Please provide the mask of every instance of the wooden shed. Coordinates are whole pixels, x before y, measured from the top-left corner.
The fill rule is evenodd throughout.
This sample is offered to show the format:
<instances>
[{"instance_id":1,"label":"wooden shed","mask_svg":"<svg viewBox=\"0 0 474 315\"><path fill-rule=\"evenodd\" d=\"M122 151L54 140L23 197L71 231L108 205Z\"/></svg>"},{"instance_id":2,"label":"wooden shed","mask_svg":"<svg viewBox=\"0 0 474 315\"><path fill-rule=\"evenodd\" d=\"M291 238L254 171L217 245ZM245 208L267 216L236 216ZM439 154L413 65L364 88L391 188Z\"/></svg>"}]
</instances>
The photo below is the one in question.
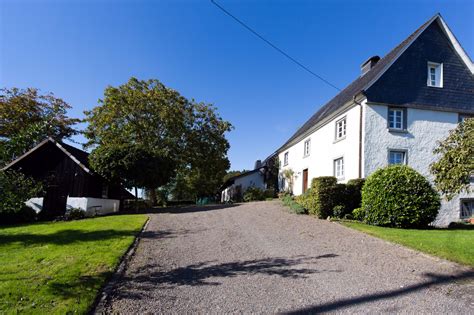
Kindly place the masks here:
<instances>
[{"instance_id":1,"label":"wooden shed","mask_svg":"<svg viewBox=\"0 0 474 315\"><path fill-rule=\"evenodd\" d=\"M3 170L11 169L18 171L43 183L45 192L44 196L37 196L26 203L39 213L42 218L50 218L63 215L67 208L78 208L84 210L88 214L102 214L119 211L120 201L126 199L134 197L118 183L110 183L89 168L88 153L67 144L48 138L40 143L32 149L6 166Z\"/></svg>"}]
</instances>

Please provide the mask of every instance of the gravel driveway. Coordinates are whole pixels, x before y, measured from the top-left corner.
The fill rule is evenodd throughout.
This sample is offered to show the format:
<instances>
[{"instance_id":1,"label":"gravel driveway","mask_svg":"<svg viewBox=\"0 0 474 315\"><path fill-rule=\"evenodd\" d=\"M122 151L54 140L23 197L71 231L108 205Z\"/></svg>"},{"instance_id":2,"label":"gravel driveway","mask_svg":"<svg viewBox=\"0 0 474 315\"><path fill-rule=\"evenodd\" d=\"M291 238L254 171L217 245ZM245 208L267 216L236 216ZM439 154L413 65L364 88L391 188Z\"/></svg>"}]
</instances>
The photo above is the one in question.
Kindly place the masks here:
<instances>
[{"instance_id":1,"label":"gravel driveway","mask_svg":"<svg viewBox=\"0 0 474 315\"><path fill-rule=\"evenodd\" d=\"M331 312L366 313L449 313L474 314L474 275L473 270L374 238L334 223L309 217L290 214L278 201L250 203L225 207L186 208L179 211L170 210L166 213L151 214L151 220L124 274L113 284L114 288L107 301L106 311L112 313L304 313Z\"/></svg>"}]
</instances>

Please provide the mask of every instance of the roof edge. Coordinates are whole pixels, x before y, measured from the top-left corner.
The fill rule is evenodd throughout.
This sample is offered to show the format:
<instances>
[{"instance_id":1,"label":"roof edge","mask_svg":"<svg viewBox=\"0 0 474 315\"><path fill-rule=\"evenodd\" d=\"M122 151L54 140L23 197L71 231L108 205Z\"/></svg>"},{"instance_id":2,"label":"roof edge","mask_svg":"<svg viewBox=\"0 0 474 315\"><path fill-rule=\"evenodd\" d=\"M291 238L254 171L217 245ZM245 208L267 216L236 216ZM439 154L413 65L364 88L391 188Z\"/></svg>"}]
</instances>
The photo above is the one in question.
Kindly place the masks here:
<instances>
[{"instance_id":1,"label":"roof edge","mask_svg":"<svg viewBox=\"0 0 474 315\"><path fill-rule=\"evenodd\" d=\"M4 171L8 169L17 163L22 160L47 143L50 142L54 144L69 157L76 163L85 171L90 174L92 173L91 170L84 165L66 149L58 142L50 137L49 137L39 143L34 147L2 168L1 171Z\"/></svg>"},{"instance_id":2,"label":"roof edge","mask_svg":"<svg viewBox=\"0 0 474 315\"><path fill-rule=\"evenodd\" d=\"M417 30L418 33L407 43L404 46L395 56L391 62L384 66L384 68L370 81L365 85L364 90L368 89L380 79L385 73L399 58L412 44L415 40L416 41L421 34L437 19L441 17L439 13L435 14L430 20L429 19L421 29Z\"/></svg>"},{"instance_id":3,"label":"roof edge","mask_svg":"<svg viewBox=\"0 0 474 315\"><path fill-rule=\"evenodd\" d=\"M315 124L310 128L299 136L291 141L286 143L276 150L275 153L278 154L290 147L294 145L309 135L326 125L332 120L336 117L350 110L353 106L360 105L359 103L367 99L361 90L353 99L342 106L337 110L321 120Z\"/></svg>"}]
</instances>

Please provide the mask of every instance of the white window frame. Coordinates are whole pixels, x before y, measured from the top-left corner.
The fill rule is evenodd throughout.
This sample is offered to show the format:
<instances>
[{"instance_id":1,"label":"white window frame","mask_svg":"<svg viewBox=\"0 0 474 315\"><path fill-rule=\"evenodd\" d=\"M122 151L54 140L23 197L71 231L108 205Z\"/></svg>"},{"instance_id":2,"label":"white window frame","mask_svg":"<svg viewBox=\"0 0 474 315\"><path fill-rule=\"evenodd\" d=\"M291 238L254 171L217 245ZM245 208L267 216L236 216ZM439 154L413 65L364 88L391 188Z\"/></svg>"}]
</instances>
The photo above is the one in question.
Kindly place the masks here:
<instances>
[{"instance_id":1,"label":"white window frame","mask_svg":"<svg viewBox=\"0 0 474 315\"><path fill-rule=\"evenodd\" d=\"M443 64L441 63L428 62L427 69L427 86L432 87L443 88Z\"/></svg>"},{"instance_id":2,"label":"white window frame","mask_svg":"<svg viewBox=\"0 0 474 315\"><path fill-rule=\"evenodd\" d=\"M304 141L304 155L302 156L306 157L310 155L311 151L311 138L310 138Z\"/></svg>"},{"instance_id":3,"label":"white window frame","mask_svg":"<svg viewBox=\"0 0 474 315\"><path fill-rule=\"evenodd\" d=\"M460 202L460 218L462 219L466 219L471 218L474 214L474 199L461 199ZM465 207L465 203L470 204L469 206Z\"/></svg>"},{"instance_id":4,"label":"white window frame","mask_svg":"<svg viewBox=\"0 0 474 315\"><path fill-rule=\"evenodd\" d=\"M333 163L333 167L334 171L333 172L335 177L339 180L340 180L344 179L345 175L344 162L344 157L340 157L336 159L334 159Z\"/></svg>"},{"instance_id":5,"label":"white window frame","mask_svg":"<svg viewBox=\"0 0 474 315\"><path fill-rule=\"evenodd\" d=\"M336 141L344 139L346 136L346 125L347 127L346 117L343 117L335 122L335 139Z\"/></svg>"},{"instance_id":6,"label":"white window frame","mask_svg":"<svg viewBox=\"0 0 474 315\"><path fill-rule=\"evenodd\" d=\"M392 130L404 130L404 123L405 125L404 118L404 109L400 108L389 108L388 111L387 122L388 120L388 128ZM397 120L398 115L396 114L400 114L400 120L399 122ZM400 123L400 127L397 127L398 122ZM393 113L392 118L391 116L391 112Z\"/></svg>"},{"instance_id":7,"label":"white window frame","mask_svg":"<svg viewBox=\"0 0 474 315\"><path fill-rule=\"evenodd\" d=\"M390 149L388 152L388 164L391 165L398 165L396 164L406 165L407 163L407 151L405 150L394 149ZM400 163L392 163L391 160L391 156L392 152L394 154L402 154L402 158Z\"/></svg>"},{"instance_id":8,"label":"white window frame","mask_svg":"<svg viewBox=\"0 0 474 315\"><path fill-rule=\"evenodd\" d=\"M284 153L284 166L288 165L289 156L289 152L288 151Z\"/></svg>"}]
</instances>

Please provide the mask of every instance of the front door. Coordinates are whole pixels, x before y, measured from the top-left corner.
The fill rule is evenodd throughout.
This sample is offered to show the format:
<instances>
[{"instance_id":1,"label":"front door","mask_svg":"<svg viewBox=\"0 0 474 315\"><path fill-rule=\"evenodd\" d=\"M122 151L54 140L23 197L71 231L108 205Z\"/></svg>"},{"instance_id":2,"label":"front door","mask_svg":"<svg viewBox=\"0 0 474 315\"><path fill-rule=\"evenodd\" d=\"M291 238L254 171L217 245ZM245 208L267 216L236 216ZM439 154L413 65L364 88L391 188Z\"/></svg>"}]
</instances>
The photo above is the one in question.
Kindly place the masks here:
<instances>
[{"instance_id":1,"label":"front door","mask_svg":"<svg viewBox=\"0 0 474 315\"><path fill-rule=\"evenodd\" d=\"M304 169L306 170L303 170L303 190L302 190L304 194L307 190L308 186L308 169Z\"/></svg>"}]
</instances>

